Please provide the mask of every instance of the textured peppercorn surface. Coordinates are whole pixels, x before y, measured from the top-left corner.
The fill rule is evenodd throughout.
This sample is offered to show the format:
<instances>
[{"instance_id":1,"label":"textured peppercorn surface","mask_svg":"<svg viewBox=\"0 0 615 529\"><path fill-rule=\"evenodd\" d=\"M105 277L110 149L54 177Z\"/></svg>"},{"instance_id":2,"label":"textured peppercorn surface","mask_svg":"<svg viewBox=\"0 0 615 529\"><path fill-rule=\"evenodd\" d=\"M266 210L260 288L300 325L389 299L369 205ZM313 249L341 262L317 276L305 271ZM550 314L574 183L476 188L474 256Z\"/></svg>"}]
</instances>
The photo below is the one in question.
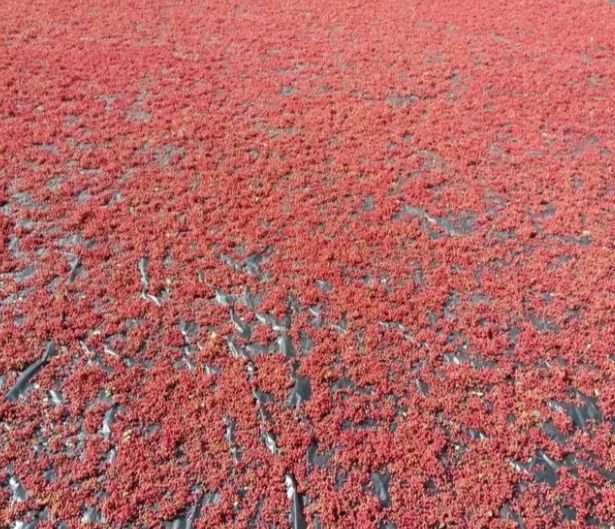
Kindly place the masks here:
<instances>
[{"instance_id":1,"label":"textured peppercorn surface","mask_svg":"<svg viewBox=\"0 0 615 529\"><path fill-rule=\"evenodd\" d=\"M615 4L604 0L316 1L3 0L0 9L0 526L16 529L108 528L519 529L610 527L615 523Z\"/></svg>"}]
</instances>

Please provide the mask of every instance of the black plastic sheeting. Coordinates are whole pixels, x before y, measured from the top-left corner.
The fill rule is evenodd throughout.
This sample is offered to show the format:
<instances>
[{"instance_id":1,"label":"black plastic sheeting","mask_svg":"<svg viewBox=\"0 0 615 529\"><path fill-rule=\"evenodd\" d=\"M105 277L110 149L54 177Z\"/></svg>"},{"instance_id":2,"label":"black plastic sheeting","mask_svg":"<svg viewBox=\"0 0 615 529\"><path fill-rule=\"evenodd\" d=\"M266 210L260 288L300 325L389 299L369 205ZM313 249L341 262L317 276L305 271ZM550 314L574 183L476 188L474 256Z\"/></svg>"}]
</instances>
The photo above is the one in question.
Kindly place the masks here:
<instances>
[{"instance_id":1,"label":"black plastic sheeting","mask_svg":"<svg viewBox=\"0 0 615 529\"><path fill-rule=\"evenodd\" d=\"M37 360L29 366L19 375L15 384L8 392L6 396L7 399L12 402L16 402L26 391L31 381L48 362L53 356L57 354L56 346L54 342L49 342L45 351L45 352L41 358Z\"/></svg>"},{"instance_id":2,"label":"black plastic sheeting","mask_svg":"<svg viewBox=\"0 0 615 529\"><path fill-rule=\"evenodd\" d=\"M290 520L292 529L307 529L307 525L303 511L303 500L297 489L297 484L294 477L291 475L286 475L285 482L287 489L287 498L291 501Z\"/></svg>"}]
</instances>

